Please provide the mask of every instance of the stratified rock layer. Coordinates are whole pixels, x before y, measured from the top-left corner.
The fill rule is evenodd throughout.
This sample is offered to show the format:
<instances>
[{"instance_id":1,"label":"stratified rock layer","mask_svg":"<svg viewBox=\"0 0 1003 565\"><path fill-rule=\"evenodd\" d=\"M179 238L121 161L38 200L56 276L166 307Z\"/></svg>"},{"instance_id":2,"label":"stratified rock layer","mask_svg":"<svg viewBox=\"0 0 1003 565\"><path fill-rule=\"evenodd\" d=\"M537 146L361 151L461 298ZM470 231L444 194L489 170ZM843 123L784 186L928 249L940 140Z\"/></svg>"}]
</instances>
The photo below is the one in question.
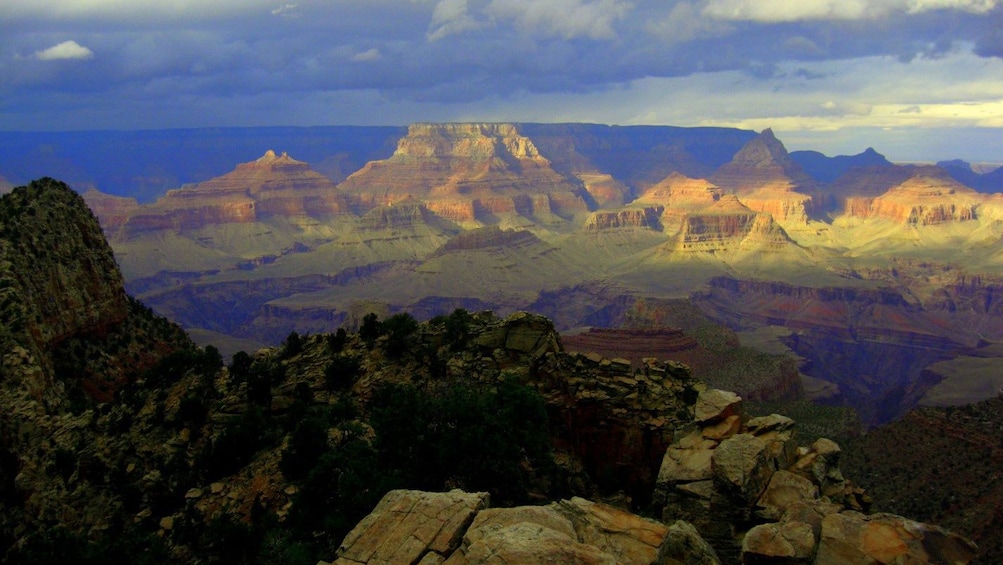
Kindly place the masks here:
<instances>
[{"instance_id":1,"label":"stratified rock layer","mask_svg":"<svg viewBox=\"0 0 1003 565\"><path fill-rule=\"evenodd\" d=\"M245 223L275 217L304 217L327 218L348 212L347 201L328 178L310 169L306 163L293 159L284 153L280 155L269 149L260 159L240 164L230 173L195 185L169 191L154 204L143 206L132 212L116 231L112 231L113 223L104 224L110 235L126 240L146 232L164 230L178 233L226 223Z\"/></svg>"},{"instance_id":2,"label":"stratified rock layer","mask_svg":"<svg viewBox=\"0 0 1003 565\"><path fill-rule=\"evenodd\" d=\"M401 139L393 156L386 160L370 162L338 187L351 196L356 207L363 210L413 199L421 202L436 214L455 222L496 224L500 216L518 215L550 223L557 217L569 217L589 211L588 195L582 187L552 169L548 160L541 155L531 140L519 134L515 126L508 124L415 124L410 127L407 136Z\"/></svg>"}]
</instances>

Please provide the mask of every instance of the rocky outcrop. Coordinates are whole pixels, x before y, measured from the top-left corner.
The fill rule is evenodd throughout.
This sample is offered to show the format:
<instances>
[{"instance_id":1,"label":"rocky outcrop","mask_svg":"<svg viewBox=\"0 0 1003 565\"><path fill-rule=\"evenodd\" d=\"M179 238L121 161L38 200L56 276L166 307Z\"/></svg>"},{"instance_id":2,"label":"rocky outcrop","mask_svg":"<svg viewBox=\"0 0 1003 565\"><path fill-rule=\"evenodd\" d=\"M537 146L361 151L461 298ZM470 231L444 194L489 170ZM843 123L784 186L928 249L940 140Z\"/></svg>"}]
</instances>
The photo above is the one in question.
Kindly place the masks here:
<instances>
[{"instance_id":1,"label":"rocky outcrop","mask_svg":"<svg viewBox=\"0 0 1003 565\"><path fill-rule=\"evenodd\" d=\"M814 181L804 171L790 156L783 144L776 138L771 129L765 129L757 137L746 143L730 162L722 166L708 179L728 193L745 196L766 188L797 189L806 189L814 185Z\"/></svg>"},{"instance_id":2,"label":"rocky outcrop","mask_svg":"<svg viewBox=\"0 0 1003 565\"><path fill-rule=\"evenodd\" d=\"M828 564L889 562L906 556L918 563L966 563L975 558L976 548L972 542L938 527L922 524L897 516L864 514L870 499L845 479L839 469L841 450L832 440L819 439L809 448L797 446L793 420L777 415L749 419L743 413L739 396L722 391L706 390L697 398L694 427L667 449L655 488L655 502L665 522L682 519L692 523L725 562L757 564L776 563Z\"/></svg>"},{"instance_id":3,"label":"rocky outcrop","mask_svg":"<svg viewBox=\"0 0 1003 565\"><path fill-rule=\"evenodd\" d=\"M452 238L436 251L435 255L441 255L446 253L497 248L504 248L509 249L523 247L527 247L541 243L540 239L531 232L526 230L502 229L497 226L485 226L487 227L461 232Z\"/></svg>"},{"instance_id":4,"label":"rocky outcrop","mask_svg":"<svg viewBox=\"0 0 1003 565\"><path fill-rule=\"evenodd\" d=\"M675 428L681 418L688 419L697 390L702 385L692 377L688 368L680 363L649 358L642 367L634 368L627 359L611 359L595 353L567 353L552 323L544 317L523 312L518 312L501 320L488 313L475 314L471 322L468 349L441 361L446 368L441 378L447 383L456 378L469 383L473 379L486 386L495 386L500 379L513 379L537 390L547 402L555 445L562 452L572 454L590 476L604 478L640 505L650 497L653 483L666 448L672 441ZM355 385L356 393L366 399L382 382L409 382L414 375L391 369L365 374ZM433 346L443 339L442 335L430 335L423 339Z\"/></svg>"},{"instance_id":5,"label":"rocky outcrop","mask_svg":"<svg viewBox=\"0 0 1003 565\"><path fill-rule=\"evenodd\" d=\"M45 350L71 337L82 335L100 335L124 320L127 312L127 303L121 274L118 269L111 249L105 241L99 224L82 198L64 184L51 179L42 179L15 190L0 200L0 277L4 282L4 326L14 333L23 332L36 352Z\"/></svg>"},{"instance_id":6,"label":"rocky outcrop","mask_svg":"<svg viewBox=\"0 0 1003 565\"><path fill-rule=\"evenodd\" d=\"M582 186L555 171L529 138L520 135L515 125L508 124L414 124L409 128L408 135L400 140L396 152L387 160L370 162L338 187L349 194L358 210L362 211L411 199L415 199L443 218L465 225L494 224L503 216L518 215L544 222L551 222L587 212L589 196Z\"/></svg>"},{"instance_id":7,"label":"rocky outcrop","mask_svg":"<svg viewBox=\"0 0 1003 565\"><path fill-rule=\"evenodd\" d=\"M218 224L251 222L274 217L302 217L327 218L348 212L347 201L330 180L309 168L307 163L295 160L284 153L278 155L269 149L262 157L254 161L240 164L232 172L204 182L169 191L154 204L143 206L131 213L113 236L127 240L145 232L166 230L178 233Z\"/></svg>"},{"instance_id":8,"label":"rocky outcrop","mask_svg":"<svg viewBox=\"0 0 1003 565\"><path fill-rule=\"evenodd\" d=\"M865 515L866 497L843 478L839 470L839 447L822 438L808 449L796 446L793 420L777 415L750 419L743 414L739 396L724 391L704 390L696 400L694 427L667 450L656 488L655 504L664 504L662 522L642 518L618 508L576 497L542 506L487 508L486 493L395 491L387 493L372 512L347 535L338 550L334 565L389 563L443 563L450 565L501 563L675 564L714 565L722 563L831 565L847 563L969 563L978 550L972 542L939 527L888 514Z\"/></svg>"},{"instance_id":9,"label":"rocky outcrop","mask_svg":"<svg viewBox=\"0 0 1003 565\"><path fill-rule=\"evenodd\" d=\"M712 549L700 543L684 525L674 525L673 529L623 510L577 497L543 506L526 506L510 508L486 508L487 493L391 491L380 502L375 509L346 536L333 563L339 565L390 563L444 563L448 565L466 565L502 563L563 563L640 565L670 563L705 564L718 563Z\"/></svg>"}]
</instances>

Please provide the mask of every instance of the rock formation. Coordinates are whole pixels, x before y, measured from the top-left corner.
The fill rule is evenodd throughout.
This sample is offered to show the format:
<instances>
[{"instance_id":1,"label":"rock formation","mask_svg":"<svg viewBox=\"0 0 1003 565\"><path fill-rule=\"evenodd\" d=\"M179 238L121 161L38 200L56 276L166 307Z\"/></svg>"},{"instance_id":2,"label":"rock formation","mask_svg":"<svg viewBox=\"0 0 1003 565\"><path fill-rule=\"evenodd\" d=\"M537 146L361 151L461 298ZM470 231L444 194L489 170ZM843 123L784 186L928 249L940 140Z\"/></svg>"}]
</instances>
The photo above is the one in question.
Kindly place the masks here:
<instances>
[{"instance_id":1,"label":"rock formation","mask_svg":"<svg viewBox=\"0 0 1003 565\"><path fill-rule=\"evenodd\" d=\"M721 188L724 192L737 195L743 204L756 211L769 213L782 225L789 229L804 227L815 208L810 193L815 189L815 183L790 157L782 143L776 138L770 129L766 129L759 136L748 143L734 157L732 161L722 166L709 180Z\"/></svg>"},{"instance_id":2,"label":"rock formation","mask_svg":"<svg viewBox=\"0 0 1003 565\"><path fill-rule=\"evenodd\" d=\"M116 196L104 193L92 187L81 195L99 221L104 231L109 234L116 234L128 220L131 214L139 208L139 203L133 198Z\"/></svg>"},{"instance_id":3,"label":"rock formation","mask_svg":"<svg viewBox=\"0 0 1003 565\"><path fill-rule=\"evenodd\" d=\"M415 124L410 127L407 136L401 139L393 156L386 160L370 162L338 187L349 195L359 211L415 199L443 218L470 226L498 223L502 217L521 216L548 223L588 212L590 198L584 188L555 171L529 138L520 135L516 127L509 124Z\"/></svg>"},{"instance_id":4,"label":"rock formation","mask_svg":"<svg viewBox=\"0 0 1003 565\"><path fill-rule=\"evenodd\" d=\"M262 157L254 161L237 165L234 171L213 179L187 187L171 190L154 204L143 206L131 213L113 237L129 239L145 232L164 230L178 233L226 223L246 223L274 217L301 217L328 218L348 212L347 202L329 179L310 169L306 163L293 159L286 154L277 155L270 149Z\"/></svg>"},{"instance_id":5,"label":"rock formation","mask_svg":"<svg viewBox=\"0 0 1003 565\"><path fill-rule=\"evenodd\" d=\"M18 188L0 198L0 418L0 481L5 495L0 498L0 529L6 554L8 544L30 537L57 523L71 529L104 525L117 508L104 489L83 480L87 475L99 483L107 480L103 470L112 450L99 449L92 441L98 418L96 403L111 403L116 395L171 352L194 348L182 331L125 296L121 275L99 225L82 198L61 182L46 178Z\"/></svg>"},{"instance_id":6,"label":"rock formation","mask_svg":"<svg viewBox=\"0 0 1003 565\"><path fill-rule=\"evenodd\" d=\"M889 514L864 515L861 511L868 499L842 477L839 469L840 447L822 438L806 449L796 446L793 421L779 415L749 419L743 415L739 396L719 390L705 390L698 396L694 410L694 427L667 450L657 481L655 502L663 507L662 522L641 518L621 509L576 497L542 506L490 508L488 493L396 491L387 493L372 512L345 537L332 564L353 565L399 562L462 564L548 562L711 565L720 563L832 565L846 563L969 563L978 550L971 541L938 527Z\"/></svg>"},{"instance_id":7,"label":"rock formation","mask_svg":"<svg viewBox=\"0 0 1003 565\"><path fill-rule=\"evenodd\" d=\"M869 218L873 217L884 218L898 223L923 226L948 222L968 221L976 219L978 206L985 198L974 190L955 181L939 169L925 168L914 171L912 176L877 196L847 196L845 202L845 214L851 217Z\"/></svg>"},{"instance_id":8,"label":"rock formation","mask_svg":"<svg viewBox=\"0 0 1003 565\"><path fill-rule=\"evenodd\" d=\"M746 206L734 195L726 195L703 210L688 212L682 219L682 225L675 244L675 250L679 252L710 252L749 249L781 250L787 245L793 243L784 231L773 219L771 215L755 212Z\"/></svg>"},{"instance_id":9,"label":"rock formation","mask_svg":"<svg viewBox=\"0 0 1003 565\"><path fill-rule=\"evenodd\" d=\"M468 565L498 563L562 563L644 565L656 563L718 563L712 548L703 545L697 552L686 542L701 542L683 523L669 527L614 507L576 497L542 506L526 506L510 508L488 508L488 493L391 491L379 503L375 509L348 534L339 549L333 565L352 565L384 563L444 563L450 565Z\"/></svg>"}]
</instances>

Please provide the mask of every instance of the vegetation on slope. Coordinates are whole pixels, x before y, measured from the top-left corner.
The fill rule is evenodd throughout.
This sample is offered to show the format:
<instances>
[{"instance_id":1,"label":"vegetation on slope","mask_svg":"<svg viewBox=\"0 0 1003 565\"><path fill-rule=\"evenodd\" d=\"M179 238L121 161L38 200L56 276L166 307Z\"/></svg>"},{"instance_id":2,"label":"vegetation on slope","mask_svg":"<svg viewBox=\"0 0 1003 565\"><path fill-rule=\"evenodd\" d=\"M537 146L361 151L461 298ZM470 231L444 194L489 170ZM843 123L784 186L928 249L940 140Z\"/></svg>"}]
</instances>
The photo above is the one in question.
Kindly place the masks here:
<instances>
[{"instance_id":1,"label":"vegetation on slope","mask_svg":"<svg viewBox=\"0 0 1003 565\"><path fill-rule=\"evenodd\" d=\"M916 519L939 524L969 537L979 544L981 563L1003 563L1003 475L1000 471L1003 460L1003 396L976 404L953 407L916 409L898 421L875 428L857 440L849 443L844 458L844 470L872 495L876 510L906 515Z\"/></svg>"}]
</instances>

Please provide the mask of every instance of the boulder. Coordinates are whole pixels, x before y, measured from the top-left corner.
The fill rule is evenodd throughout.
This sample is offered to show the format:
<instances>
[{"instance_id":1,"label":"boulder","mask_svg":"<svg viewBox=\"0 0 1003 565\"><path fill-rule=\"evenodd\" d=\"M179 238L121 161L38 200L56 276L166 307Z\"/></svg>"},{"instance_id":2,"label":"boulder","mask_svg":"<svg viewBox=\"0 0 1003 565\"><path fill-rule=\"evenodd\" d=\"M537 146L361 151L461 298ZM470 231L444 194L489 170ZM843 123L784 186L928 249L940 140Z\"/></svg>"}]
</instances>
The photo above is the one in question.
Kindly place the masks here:
<instances>
[{"instance_id":1,"label":"boulder","mask_svg":"<svg viewBox=\"0 0 1003 565\"><path fill-rule=\"evenodd\" d=\"M814 565L831 565L885 563L918 563L963 564L975 559L977 547L969 540L936 526L917 522L898 516L887 514L864 515L856 512L848 511L828 515L823 519L821 535Z\"/></svg>"},{"instance_id":2,"label":"boulder","mask_svg":"<svg viewBox=\"0 0 1003 565\"><path fill-rule=\"evenodd\" d=\"M810 525L804 522L789 522L761 524L750 529L743 538L741 558L743 564L750 565L768 564L772 565L780 563L785 565L804 564L810 563L814 552L816 540Z\"/></svg>"},{"instance_id":3,"label":"boulder","mask_svg":"<svg viewBox=\"0 0 1003 565\"><path fill-rule=\"evenodd\" d=\"M468 548L463 551L458 551L445 561L445 565L484 565L493 564L502 565L520 563L576 563L584 565L617 565L617 559L592 546L578 542L566 534L542 525L528 522L520 522L499 528L480 538Z\"/></svg>"},{"instance_id":4,"label":"boulder","mask_svg":"<svg viewBox=\"0 0 1003 565\"><path fill-rule=\"evenodd\" d=\"M797 502L803 502L818 499L818 487L806 478L787 471L782 470L774 473L765 491L758 500L756 514L760 517L767 520L779 520L791 505Z\"/></svg>"},{"instance_id":5,"label":"boulder","mask_svg":"<svg viewBox=\"0 0 1003 565\"><path fill-rule=\"evenodd\" d=\"M614 557L618 563L625 565L655 563L667 533L667 527L659 522L641 517L624 510L578 497L556 503L556 507L571 520L575 527L579 541L593 546Z\"/></svg>"},{"instance_id":6,"label":"boulder","mask_svg":"<svg viewBox=\"0 0 1003 565\"><path fill-rule=\"evenodd\" d=\"M720 565L720 561L714 550L700 535L696 528L692 524L679 520L670 525L657 562L684 565Z\"/></svg>"},{"instance_id":7,"label":"boulder","mask_svg":"<svg viewBox=\"0 0 1003 565\"><path fill-rule=\"evenodd\" d=\"M441 556L448 556L458 547L467 528L473 520L476 513L488 505L489 497L487 493L467 493L457 490L444 493L435 493L407 490L393 490L384 495L374 510L350 531L339 548L336 563L342 565L353 563L416 563L428 553L433 552Z\"/></svg>"},{"instance_id":8,"label":"boulder","mask_svg":"<svg viewBox=\"0 0 1003 565\"><path fill-rule=\"evenodd\" d=\"M695 406L695 420L698 424L705 425L723 420L734 414L741 414L741 398L733 392L714 389L709 389L699 392Z\"/></svg>"},{"instance_id":9,"label":"boulder","mask_svg":"<svg viewBox=\"0 0 1003 565\"><path fill-rule=\"evenodd\" d=\"M711 457L713 478L716 489L737 503L750 505L758 500L768 483L773 472L769 464L768 447L762 440L750 434L739 434L722 441Z\"/></svg>"}]
</instances>

